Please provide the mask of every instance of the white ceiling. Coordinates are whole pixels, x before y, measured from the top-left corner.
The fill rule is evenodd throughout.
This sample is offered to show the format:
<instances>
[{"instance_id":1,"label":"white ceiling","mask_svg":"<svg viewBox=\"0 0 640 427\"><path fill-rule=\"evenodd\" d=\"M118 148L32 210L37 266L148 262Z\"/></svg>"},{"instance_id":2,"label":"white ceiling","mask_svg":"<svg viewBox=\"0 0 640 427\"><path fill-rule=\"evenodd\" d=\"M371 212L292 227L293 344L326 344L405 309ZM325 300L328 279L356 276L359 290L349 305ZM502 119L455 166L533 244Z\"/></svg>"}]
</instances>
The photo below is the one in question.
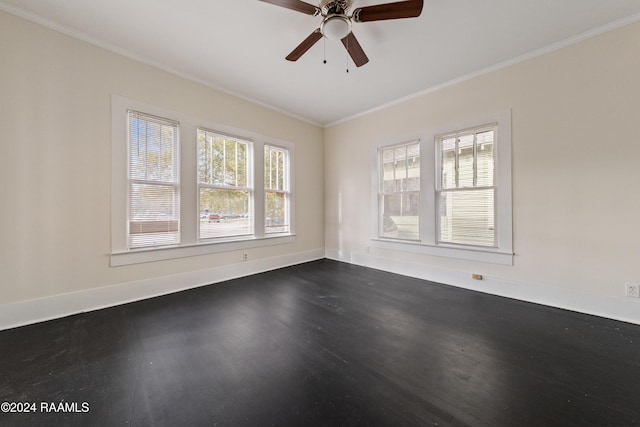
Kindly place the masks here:
<instances>
[{"instance_id":1,"label":"white ceiling","mask_svg":"<svg viewBox=\"0 0 640 427\"><path fill-rule=\"evenodd\" d=\"M0 8L64 32L222 90L321 125L327 125L528 55L563 45L640 19L640 0L426 0L420 18L354 24L354 32L371 62L357 69L350 60L347 73L347 53L340 42L326 40L327 64L323 64L325 46L322 39L296 63L283 58L320 24L321 19L255 0L0 0ZM354 0L354 7L383 3L391 0Z\"/></svg>"}]
</instances>

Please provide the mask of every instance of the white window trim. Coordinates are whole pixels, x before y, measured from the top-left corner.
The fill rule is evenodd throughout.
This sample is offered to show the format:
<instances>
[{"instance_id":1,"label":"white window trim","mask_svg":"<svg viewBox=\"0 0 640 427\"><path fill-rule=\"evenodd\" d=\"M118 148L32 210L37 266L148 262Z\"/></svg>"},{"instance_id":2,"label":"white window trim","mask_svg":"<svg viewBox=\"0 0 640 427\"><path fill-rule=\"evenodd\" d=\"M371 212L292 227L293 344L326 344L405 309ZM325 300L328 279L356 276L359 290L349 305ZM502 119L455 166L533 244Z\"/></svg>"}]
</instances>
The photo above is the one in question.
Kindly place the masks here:
<instances>
[{"instance_id":1,"label":"white window trim","mask_svg":"<svg viewBox=\"0 0 640 427\"><path fill-rule=\"evenodd\" d=\"M112 95L111 104L111 240L110 266L118 266L254 248L295 242L295 145L290 143L173 111L117 95ZM128 182L127 167L127 110L134 110L180 122L180 188L181 212L180 216L181 244L170 247L127 249L127 186ZM235 135L244 140L251 141L253 145L253 176L254 218L255 230L254 235L198 241L198 226L199 216L197 199L198 195L197 168L197 131L198 127L229 135ZM264 234L264 202L264 144L286 148L289 152L290 233Z\"/></svg>"},{"instance_id":2,"label":"white window trim","mask_svg":"<svg viewBox=\"0 0 640 427\"><path fill-rule=\"evenodd\" d=\"M395 251L400 251L474 261L508 265L513 265L512 179L511 174L511 110L505 111L456 123L378 143L372 161L372 218L371 238L373 247ZM497 123L496 168L497 204L496 208L497 248L488 248L441 243L437 243L436 190L436 182L438 174L436 136L484 126L492 123ZM378 204L379 168L378 152L381 148L394 145L412 139L419 139L421 153L420 186L421 190L420 205L420 241L401 241L379 237L379 208Z\"/></svg>"},{"instance_id":3,"label":"white window trim","mask_svg":"<svg viewBox=\"0 0 640 427\"><path fill-rule=\"evenodd\" d=\"M236 251L261 247L291 243L295 243L295 235L290 234L285 236L281 235L260 238L256 237L237 239L227 239L213 243L211 242L206 242L188 245L150 249L133 250L125 252L113 252L110 257L112 267L166 260L233 251Z\"/></svg>"}]
</instances>

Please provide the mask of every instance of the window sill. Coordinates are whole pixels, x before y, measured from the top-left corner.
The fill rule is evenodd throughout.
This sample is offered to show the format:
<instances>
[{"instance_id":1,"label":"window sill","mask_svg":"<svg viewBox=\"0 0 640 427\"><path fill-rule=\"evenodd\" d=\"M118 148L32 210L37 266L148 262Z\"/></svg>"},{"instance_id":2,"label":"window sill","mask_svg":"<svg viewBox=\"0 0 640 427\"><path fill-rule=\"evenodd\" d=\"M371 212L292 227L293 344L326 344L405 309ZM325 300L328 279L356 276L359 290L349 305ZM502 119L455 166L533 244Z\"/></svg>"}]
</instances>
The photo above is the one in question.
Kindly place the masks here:
<instances>
[{"instance_id":1,"label":"window sill","mask_svg":"<svg viewBox=\"0 0 640 427\"><path fill-rule=\"evenodd\" d=\"M451 258L465 260L498 264L505 265L513 265L513 252L506 252L493 248L464 247L427 244L419 241L402 241L380 238L373 238L373 247L384 249Z\"/></svg>"},{"instance_id":2,"label":"window sill","mask_svg":"<svg viewBox=\"0 0 640 427\"><path fill-rule=\"evenodd\" d=\"M110 265L114 267L180 258L203 255L268 246L291 243L295 242L295 235L291 234L286 235L268 236L260 238L253 237L237 239L231 239L213 242L209 241L196 244L188 245L132 250L120 252L113 252L110 256Z\"/></svg>"}]
</instances>

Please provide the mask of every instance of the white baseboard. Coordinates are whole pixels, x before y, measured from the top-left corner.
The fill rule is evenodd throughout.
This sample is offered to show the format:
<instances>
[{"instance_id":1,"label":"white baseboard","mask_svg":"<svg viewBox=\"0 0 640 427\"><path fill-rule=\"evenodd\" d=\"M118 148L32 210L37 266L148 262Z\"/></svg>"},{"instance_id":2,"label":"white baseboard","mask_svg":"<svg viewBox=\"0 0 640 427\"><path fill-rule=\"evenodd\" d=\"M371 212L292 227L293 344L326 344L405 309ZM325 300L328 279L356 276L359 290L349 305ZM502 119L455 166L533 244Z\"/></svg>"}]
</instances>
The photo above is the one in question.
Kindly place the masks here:
<instances>
[{"instance_id":1,"label":"white baseboard","mask_svg":"<svg viewBox=\"0 0 640 427\"><path fill-rule=\"evenodd\" d=\"M324 248L250 261L202 270L125 283L43 298L0 305L0 330L6 329L114 306L220 282L310 261L324 258Z\"/></svg>"},{"instance_id":2,"label":"white baseboard","mask_svg":"<svg viewBox=\"0 0 640 427\"><path fill-rule=\"evenodd\" d=\"M595 295L568 289L545 286L511 281L500 278L484 276L480 286L478 281L471 279L471 272L467 271L448 269L404 261L342 251L327 249L325 253L326 258L381 270L402 275L431 281L490 294L549 306L636 324L640 324L640 299L622 297L618 298Z\"/></svg>"},{"instance_id":3,"label":"white baseboard","mask_svg":"<svg viewBox=\"0 0 640 427\"><path fill-rule=\"evenodd\" d=\"M486 293L636 324L640 324L640 299L605 297L559 288L514 282L498 278L485 276L481 288L470 277L470 271L452 270L403 261L333 250L316 249L298 253L244 262L225 266L168 276L154 278L32 300L0 305L0 330L7 329L132 302L246 276L319 259L326 258L444 284Z\"/></svg>"}]
</instances>

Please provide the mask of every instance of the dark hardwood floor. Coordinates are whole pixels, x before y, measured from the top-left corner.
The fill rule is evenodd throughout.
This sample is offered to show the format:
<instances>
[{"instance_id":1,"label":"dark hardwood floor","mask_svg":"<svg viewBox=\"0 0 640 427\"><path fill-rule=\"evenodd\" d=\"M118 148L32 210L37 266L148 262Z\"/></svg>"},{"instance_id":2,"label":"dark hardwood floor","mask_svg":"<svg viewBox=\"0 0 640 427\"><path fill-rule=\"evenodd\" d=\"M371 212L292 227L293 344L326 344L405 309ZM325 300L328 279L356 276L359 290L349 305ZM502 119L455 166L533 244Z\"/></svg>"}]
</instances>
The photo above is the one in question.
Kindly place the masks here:
<instances>
[{"instance_id":1,"label":"dark hardwood floor","mask_svg":"<svg viewBox=\"0 0 640 427\"><path fill-rule=\"evenodd\" d=\"M368 426L627 426L640 424L640 326L487 295L327 260L322 260L158 298L0 332L0 402L36 403L36 413L0 413L1 426Z\"/></svg>"}]
</instances>

